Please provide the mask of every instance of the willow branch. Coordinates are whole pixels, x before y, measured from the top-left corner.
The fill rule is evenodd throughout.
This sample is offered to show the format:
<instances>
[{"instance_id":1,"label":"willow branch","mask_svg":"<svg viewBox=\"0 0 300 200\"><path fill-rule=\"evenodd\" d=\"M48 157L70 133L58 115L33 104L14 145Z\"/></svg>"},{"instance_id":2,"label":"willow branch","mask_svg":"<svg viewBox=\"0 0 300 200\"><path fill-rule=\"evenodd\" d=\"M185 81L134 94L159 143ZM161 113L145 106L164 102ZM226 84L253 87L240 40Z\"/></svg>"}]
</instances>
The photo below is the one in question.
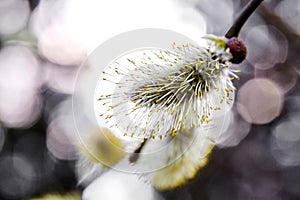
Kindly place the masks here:
<instances>
[{"instance_id":1,"label":"willow branch","mask_svg":"<svg viewBox=\"0 0 300 200\"><path fill-rule=\"evenodd\" d=\"M225 35L226 38L238 37L238 35L241 29L250 16L262 2L264 0L251 0L244 8L239 15Z\"/></svg>"}]
</instances>

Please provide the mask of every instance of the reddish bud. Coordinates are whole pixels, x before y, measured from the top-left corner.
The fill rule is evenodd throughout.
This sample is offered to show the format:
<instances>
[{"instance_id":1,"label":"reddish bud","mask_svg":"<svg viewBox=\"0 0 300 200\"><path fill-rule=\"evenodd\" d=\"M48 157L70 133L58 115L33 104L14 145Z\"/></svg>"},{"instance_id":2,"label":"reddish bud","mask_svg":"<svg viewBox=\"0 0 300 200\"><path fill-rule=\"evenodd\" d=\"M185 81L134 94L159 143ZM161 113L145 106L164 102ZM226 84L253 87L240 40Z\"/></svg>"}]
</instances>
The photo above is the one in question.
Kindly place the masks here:
<instances>
[{"instance_id":1,"label":"reddish bud","mask_svg":"<svg viewBox=\"0 0 300 200\"><path fill-rule=\"evenodd\" d=\"M231 37L227 42L227 47L229 48L230 52L231 53L233 57L230 61L233 63L238 64L242 62L246 57L247 53L247 49L244 43L239 39L235 37Z\"/></svg>"}]
</instances>

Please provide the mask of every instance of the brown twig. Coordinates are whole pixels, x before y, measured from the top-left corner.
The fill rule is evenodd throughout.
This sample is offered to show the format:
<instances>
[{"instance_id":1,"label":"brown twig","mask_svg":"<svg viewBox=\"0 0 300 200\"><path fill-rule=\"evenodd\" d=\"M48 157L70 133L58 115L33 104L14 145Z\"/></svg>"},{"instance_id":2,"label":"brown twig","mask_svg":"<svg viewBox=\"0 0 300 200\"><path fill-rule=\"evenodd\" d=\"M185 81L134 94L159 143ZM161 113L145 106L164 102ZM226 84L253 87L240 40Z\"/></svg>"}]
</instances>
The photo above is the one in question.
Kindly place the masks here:
<instances>
[{"instance_id":1,"label":"brown twig","mask_svg":"<svg viewBox=\"0 0 300 200\"><path fill-rule=\"evenodd\" d=\"M244 8L239 15L225 35L226 39L227 38L237 37L242 27L250 16L262 2L264 0L251 0Z\"/></svg>"},{"instance_id":2,"label":"brown twig","mask_svg":"<svg viewBox=\"0 0 300 200\"><path fill-rule=\"evenodd\" d=\"M134 163L138 160L139 156L139 155L141 152L146 143L147 143L148 139L144 139L144 140L136 150L130 155L129 159L130 163Z\"/></svg>"}]
</instances>

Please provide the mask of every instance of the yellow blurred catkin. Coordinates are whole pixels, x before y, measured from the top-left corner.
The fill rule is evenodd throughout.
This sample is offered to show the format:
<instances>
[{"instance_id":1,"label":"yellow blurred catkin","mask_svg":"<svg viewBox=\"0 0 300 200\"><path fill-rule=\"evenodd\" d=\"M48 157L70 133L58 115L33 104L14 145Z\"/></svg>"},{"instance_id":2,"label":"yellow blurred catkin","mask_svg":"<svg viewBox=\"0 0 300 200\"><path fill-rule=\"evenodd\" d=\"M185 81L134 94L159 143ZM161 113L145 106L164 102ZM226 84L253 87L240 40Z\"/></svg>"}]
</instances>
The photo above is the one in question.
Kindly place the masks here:
<instances>
[{"instance_id":1,"label":"yellow blurred catkin","mask_svg":"<svg viewBox=\"0 0 300 200\"><path fill-rule=\"evenodd\" d=\"M63 194L55 193L45 194L45 195L38 197L28 199L30 200L81 200L81 194L77 192L72 192L70 193Z\"/></svg>"},{"instance_id":2,"label":"yellow blurred catkin","mask_svg":"<svg viewBox=\"0 0 300 200\"><path fill-rule=\"evenodd\" d=\"M196 176L200 169L201 169L207 165L210 155L214 146L214 144L211 140L207 139L203 139L204 141L203 145L199 145L199 141L189 147L186 152L174 162L167 166L154 172L150 179L150 183L158 190L168 190L176 188L181 186L185 184L190 180L191 180Z\"/></svg>"},{"instance_id":3,"label":"yellow blurred catkin","mask_svg":"<svg viewBox=\"0 0 300 200\"><path fill-rule=\"evenodd\" d=\"M87 158L91 163L100 163L107 167L111 167L118 163L124 156L125 154L124 147L119 138L116 137L109 129L105 128L101 128L101 130L93 133L83 140L79 146L81 152L83 156Z\"/></svg>"}]
</instances>

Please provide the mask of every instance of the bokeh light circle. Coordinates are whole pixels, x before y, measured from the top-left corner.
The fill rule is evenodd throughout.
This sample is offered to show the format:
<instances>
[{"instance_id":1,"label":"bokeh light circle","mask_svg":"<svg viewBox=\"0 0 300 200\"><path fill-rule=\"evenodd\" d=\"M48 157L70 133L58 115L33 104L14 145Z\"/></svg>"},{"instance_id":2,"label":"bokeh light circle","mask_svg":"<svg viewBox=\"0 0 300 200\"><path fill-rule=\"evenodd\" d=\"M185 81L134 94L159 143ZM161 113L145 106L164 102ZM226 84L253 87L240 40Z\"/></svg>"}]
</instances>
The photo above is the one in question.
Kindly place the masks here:
<instances>
[{"instance_id":1,"label":"bokeh light circle","mask_svg":"<svg viewBox=\"0 0 300 200\"><path fill-rule=\"evenodd\" d=\"M1 76L0 83L0 111L1 121L8 127L30 127L40 116L42 105L41 95L39 93L39 89L42 83L41 76L41 70L39 67L39 61L33 52L28 48L21 46L5 46L0 53L0 72Z\"/></svg>"},{"instance_id":2,"label":"bokeh light circle","mask_svg":"<svg viewBox=\"0 0 300 200\"><path fill-rule=\"evenodd\" d=\"M237 109L240 114L247 122L257 124L265 124L270 122L278 116L281 112L284 99L283 93L280 89L275 83L268 79L264 79L260 78L261 79L252 79L246 82L239 90L237 96Z\"/></svg>"},{"instance_id":3,"label":"bokeh light circle","mask_svg":"<svg viewBox=\"0 0 300 200\"><path fill-rule=\"evenodd\" d=\"M19 31L26 26L27 20L29 19L30 13L29 1L11 0L1 0L0 3L0 34L4 34L6 35L15 33Z\"/></svg>"},{"instance_id":4,"label":"bokeh light circle","mask_svg":"<svg viewBox=\"0 0 300 200\"><path fill-rule=\"evenodd\" d=\"M32 194L36 186L35 173L35 166L24 156L20 154L16 154L12 155L6 155L1 157L0 164L0 177L1 175L0 184L0 193L7 198L20 199L21 197L28 196Z\"/></svg>"}]
</instances>

